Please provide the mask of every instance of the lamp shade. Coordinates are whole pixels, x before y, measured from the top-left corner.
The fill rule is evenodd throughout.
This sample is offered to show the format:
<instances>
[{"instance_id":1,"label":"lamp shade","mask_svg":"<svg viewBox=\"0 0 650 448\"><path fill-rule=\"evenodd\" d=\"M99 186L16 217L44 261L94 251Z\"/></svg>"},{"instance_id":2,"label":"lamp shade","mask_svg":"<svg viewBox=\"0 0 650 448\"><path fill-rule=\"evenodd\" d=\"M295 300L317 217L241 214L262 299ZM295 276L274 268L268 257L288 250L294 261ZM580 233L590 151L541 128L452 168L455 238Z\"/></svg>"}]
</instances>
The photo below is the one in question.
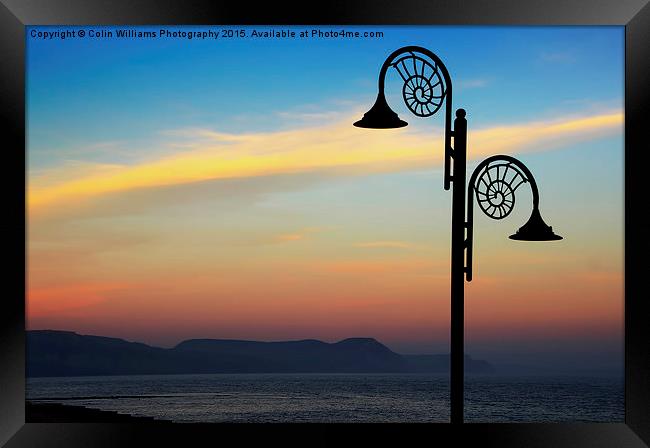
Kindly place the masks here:
<instances>
[{"instance_id":1,"label":"lamp shade","mask_svg":"<svg viewBox=\"0 0 650 448\"><path fill-rule=\"evenodd\" d=\"M375 103L369 111L365 113L362 119L354 123L354 126L362 128L381 129L401 128L407 126L408 123L400 119L397 114L388 106L383 92L380 92Z\"/></svg>"},{"instance_id":2,"label":"lamp shade","mask_svg":"<svg viewBox=\"0 0 650 448\"><path fill-rule=\"evenodd\" d=\"M560 236L553 233L551 226L546 225L541 216L538 208L534 208L530 218L527 223L523 226L514 234L509 236L509 239L525 241L551 241L564 239Z\"/></svg>"}]
</instances>

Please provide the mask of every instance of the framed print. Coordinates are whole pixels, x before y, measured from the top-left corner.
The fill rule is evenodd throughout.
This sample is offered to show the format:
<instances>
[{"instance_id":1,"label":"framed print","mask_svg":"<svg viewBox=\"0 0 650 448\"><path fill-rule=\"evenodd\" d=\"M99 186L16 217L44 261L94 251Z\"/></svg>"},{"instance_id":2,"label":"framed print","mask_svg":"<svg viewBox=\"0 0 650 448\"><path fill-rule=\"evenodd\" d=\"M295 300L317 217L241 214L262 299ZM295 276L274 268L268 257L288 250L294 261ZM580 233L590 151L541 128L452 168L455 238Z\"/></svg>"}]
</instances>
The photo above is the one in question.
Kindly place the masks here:
<instances>
[{"instance_id":1,"label":"framed print","mask_svg":"<svg viewBox=\"0 0 650 448\"><path fill-rule=\"evenodd\" d=\"M88 2L2 2L3 110L8 166L9 292L3 305L1 443L13 446L180 444L203 437L335 443L342 438L367 441L446 440L497 446L647 446L650 440L647 305L643 292L647 225L643 214L644 125L648 115L650 8L643 0L594 5L587 2L410 2L398 5L340 2L320 5L318 14L280 5L252 8L205 2L143 2L131 6Z\"/></svg>"}]
</instances>

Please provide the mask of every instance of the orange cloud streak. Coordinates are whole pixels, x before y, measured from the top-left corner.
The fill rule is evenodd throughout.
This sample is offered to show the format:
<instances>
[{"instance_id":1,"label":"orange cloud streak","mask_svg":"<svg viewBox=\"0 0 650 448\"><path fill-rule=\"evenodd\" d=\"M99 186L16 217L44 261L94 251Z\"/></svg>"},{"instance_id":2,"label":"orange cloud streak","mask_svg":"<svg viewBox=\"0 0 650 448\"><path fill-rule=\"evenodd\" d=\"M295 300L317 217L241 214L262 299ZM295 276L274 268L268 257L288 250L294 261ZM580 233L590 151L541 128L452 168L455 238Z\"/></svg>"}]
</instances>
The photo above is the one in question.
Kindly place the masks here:
<instances>
[{"instance_id":1,"label":"orange cloud streak","mask_svg":"<svg viewBox=\"0 0 650 448\"><path fill-rule=\"evenodd\" d=\"M203 143L193 150L133 165L83 165L83 169L67 167L54 168L38 175L33 174L29 176L28 204L31 212L62 202L68 202L104 194L144 188L175 185L215 179L240 178L306 172L317 170L351 170L355 172L394 171L440 163L442 159L442 147L432 148L432 142L440 146L441 139L432 139L431 134L422 132L362 130L352 127L351 119L323 126L287 131L254 134L232 135L199 130L189 134ZM623 115L622 111L597 115L492 127L470 131L471 144L470 159L501 152L519 152L529 150L537 150L622 131Z\"/></svg>"}]
</instances>

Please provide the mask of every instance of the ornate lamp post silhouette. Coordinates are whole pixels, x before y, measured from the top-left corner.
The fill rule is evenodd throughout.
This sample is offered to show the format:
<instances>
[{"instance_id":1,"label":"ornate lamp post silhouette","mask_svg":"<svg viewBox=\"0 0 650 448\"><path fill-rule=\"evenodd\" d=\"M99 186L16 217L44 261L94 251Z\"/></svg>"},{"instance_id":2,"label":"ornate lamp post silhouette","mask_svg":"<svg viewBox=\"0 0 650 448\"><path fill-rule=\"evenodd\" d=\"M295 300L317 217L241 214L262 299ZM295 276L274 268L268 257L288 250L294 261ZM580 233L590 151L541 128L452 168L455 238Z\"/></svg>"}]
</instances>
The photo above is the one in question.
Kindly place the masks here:
<instances>
[{"instance_id":1,"label":"ornate lamp post silhouette","mask_svg":"<svg viewBox=\"0 0 650 448\"><path fill-rule=\"evenodd\" d=\"M561 240L543 220L539 211L539 195L536 182L527 167L517 159L506 155L496 155L483 160L470 177L465 203L466 183L467 126L465 109L457 109L452 130L452 84L448 71L440 59L428 49L417 46L406 46L391 53L380 69L377 99L371 109L353 125L362 128L383 129L400 128L408 125L387 104L384 91L385 78L388 70L393 67L403 80L402 96L408 109L419 118L433 116L445 102L445 145L444 188L448 191L453 181L452 200L451 251L451 344L450 381L451 423L463 423L464 365L464 280L472 281L473 213L474 193L481 209L489 218L502 219L509 215L515 204L515 191L522 184L529 183L533 194L532 214L527 223L511 236L512 240L533 241Z\"/></svg>"}]
</instances>

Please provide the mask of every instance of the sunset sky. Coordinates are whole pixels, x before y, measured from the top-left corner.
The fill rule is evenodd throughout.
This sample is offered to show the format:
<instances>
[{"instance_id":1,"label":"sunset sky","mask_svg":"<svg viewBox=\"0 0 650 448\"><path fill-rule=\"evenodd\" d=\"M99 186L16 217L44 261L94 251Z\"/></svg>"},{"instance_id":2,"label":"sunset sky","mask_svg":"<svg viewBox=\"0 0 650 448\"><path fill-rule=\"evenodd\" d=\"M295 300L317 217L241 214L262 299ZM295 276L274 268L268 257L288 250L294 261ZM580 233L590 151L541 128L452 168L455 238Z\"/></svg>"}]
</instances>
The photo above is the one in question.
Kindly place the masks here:
<instances>
[{"instance_id":1,"label":"sunset sky","mask_svg":"<svg viewBox=\"0 0 650 448\"><path fill-rule=\"evenodd\" d=\"M494 222L475 208L474 280L466 285L466 351L473 356L505 362L571 363L622 369L623 327L623 150L624 28L612 27L346 27L350 29L384 31L384 38L336 39L51 39L27 38L28 256L27 313L28 329L61 329L170 346L184 339L200 337L275 340L315 338L331 342L350 337L374 337L399 353L442 353L448 351L451 194L442 188L443 115L422 119L410 114L401 99L401 78L390 71L386 87L388 102L410 126L395 130L367 130L351 126L374 103L379 68L391 51L408 44L430 48L444 61L453 79L455 108L467 109L469 173L485 156L502 153L513 155L528 165L539 185L542 217L565 240L549 243L520 242L508 239L530 216L530 189L519 188L515 210L508 218Z\"/></svg>"}]
</instances>

